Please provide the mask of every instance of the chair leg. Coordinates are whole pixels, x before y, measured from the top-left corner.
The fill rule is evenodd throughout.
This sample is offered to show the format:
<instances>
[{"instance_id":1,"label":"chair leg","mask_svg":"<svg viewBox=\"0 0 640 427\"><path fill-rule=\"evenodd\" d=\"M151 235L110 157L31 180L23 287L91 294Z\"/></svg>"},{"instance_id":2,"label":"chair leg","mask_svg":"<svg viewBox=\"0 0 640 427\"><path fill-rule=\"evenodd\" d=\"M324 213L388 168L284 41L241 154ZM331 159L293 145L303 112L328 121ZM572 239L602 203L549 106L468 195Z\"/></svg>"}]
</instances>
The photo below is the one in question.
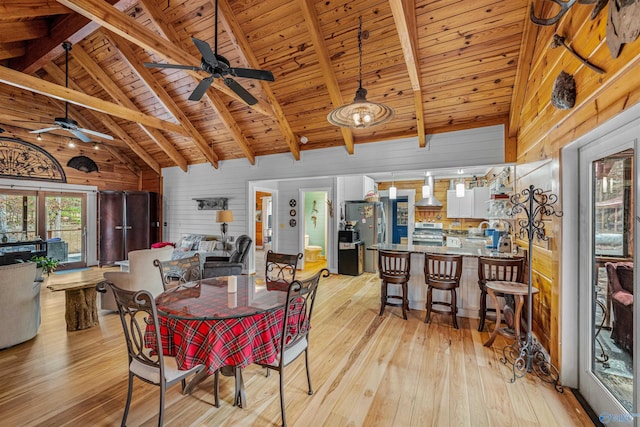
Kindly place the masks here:
<instances>
[{"instance_id":1,"label":"chair leg","mask_svg":"<svg viewBox=\"0 0 640 427\"><path fill-rule=\"evenodd\" d=\"M379 316L382 316L384 312L387 300L387 285L385 281L381 281L381 306L379 314Z\"/></svg>"},{"instance_id":2,"label":"chair leg","mask_svg":"<svg viewBox=\"0 0 640 427\"><path fill-rule=\"evenodd\" d=\"M402 312L404 320L407 320L407 315L406 313L408 309L408 297L407 295L408 291L407 286L407 282L403 282L401 286L402 286Z\"/></svg>"},{"instance_id":3,"label":"chair leg","mask_svg":"<svg viewBox=\"0 0 640 427\"><path fill-rule=\"evenodd\" d=\"M308 352L308 348L306 349L305 350L305 361L307 377L308 382L309 390L308 394L312 396L313 392L310 375L309 364Z\"/></svg>"},{"instance_id":4,"label":"chair leg","mask_svg":"<svg viewBox=\"0 0 640 427\"><path fill-rule=\"evenodd\" d=\"M426 316L424 322L424 323L428 323L430 319L432 302L432 288L431 286L427 286L427 291L426 312Z\"/></svg>"},{"instance_id":5,"label":"chair leg","mask_svg":"<svg viewBox=\"0 0 640 427\"><path fill-rule=\"evenodd\" d=\"M457 321L457 293L455 288L451 290L451 311L453 322L455 329L459 329Z\"/></svg>"},{"instance_id":6,"label":"chair leg","mask_svg":"<svg viewBox=\"0 0 640 427\"><path fill-rule=\"evenodd\" d=\"M128 390L124 413L123 416L121 423L121 427L125 427L132 398L133 378L133 374L129 372Z\"/></svg>"},{"instance_id":7,"label":"chair leg","mask_svg":"<svg viewBox=\"0 0 640 427\"><path fill-rule=\"evenodd\" d=\"M217 409L218 408L220 407L219 396L219 377L220 373L219 369L217 369L214 374L214 405Z\"/></svg>"},{"instance_id":8,"label":"chair leg","mask_svg":"<svg viewBox=\"0 0 640 427\"><path fill-rule=\"evenodd\" d=\"M166 384L163 379L161 379L160 390L160 405L159 410L158 427L162 427L163 425L164 408L165 404L165 400Z\"/></svg>"},{"instance_id":9,"label":"chair leg","mask_svg":"<svg viewBox=\"0 0 640 427\"><path fill-rule=\"evenodd\" d=\"M479 332L483 331L485 323L486 316L487 310L487 304L486 300L487 296L486 288L483 286L481 290L480 303L480 319L478 329Z\"/></svg>"}]
</instances>

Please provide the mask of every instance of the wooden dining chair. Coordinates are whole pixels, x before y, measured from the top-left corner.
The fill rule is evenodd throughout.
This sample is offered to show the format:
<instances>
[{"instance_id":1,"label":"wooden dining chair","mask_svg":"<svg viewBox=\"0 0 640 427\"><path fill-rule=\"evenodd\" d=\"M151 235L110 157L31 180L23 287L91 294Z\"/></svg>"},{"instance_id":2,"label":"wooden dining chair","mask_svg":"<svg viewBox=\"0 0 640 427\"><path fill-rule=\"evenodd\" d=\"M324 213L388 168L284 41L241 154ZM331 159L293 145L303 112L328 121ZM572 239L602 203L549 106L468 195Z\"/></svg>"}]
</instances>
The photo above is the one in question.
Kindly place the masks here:
<instances>
[{"instance_id":1,"label":"wooden dining chair","mask_svg":"<svg viewBox=\"0 0 640 427\"><path fill-rule=\"evenodd\" d=\"M481 291L480 300L480 318L478 331L483 331L488 312L495 312L497 308L487 308L487 299L488 295L486 285L487 281L500 281L523 282L524 278L525 258L506 258L484 257L479 257L478 264L478 285ZM495 296L503 296L501 293ZM511 297L512 302L514 297Z\"/></svg>"},{"instance_id":2,"label":"wooden dining chair","mask_svg":"<svg viewBox=\"0 0 640 427\"><path fill-rule=\"evenodd\" d=\"M314 276L304 280L295 280L289 285L281 335L279 341L279 354L273 363L260 365L267 368L267 376L270 369L278 371L280 378L280 396L282 423L283 427L286 427L286 420L284 398L284 368L299 357L303 352L305 356L305 364L309 389L308 394L312 396L313 392L309 368L309 357L308 353L309 343L309 334L311 327L311 320L320 277L327 277L331 274L327 268L318 271Z\"/></svg>"},{"instance_id":3,"label":"wooden dining chair","mask_svg":"<svg viewBox=\"0 0 640 427\"><path fill-rule=\"evenodd\" d=\"M290 283L295 280L298 261L303 257L303 253L293 254L276 253L269 249L266 256L265 269L265 279L268 286L279 285L283 285L283 290L287 290Z\"/></svg>"},{"instance_id":4,"label":"wooden dining chair","mask_svg":"<svg viewBox=\"0 0 640 427\"><path fill-rule=\"evenodd\" d=\"M152 325L157 343L161 345L160 327L154 298L151 293L145 290L135 291L129 291L121 289L109 282L104 281L97 285L97 291L106 292L107 286L112 291L117 305L127 347L129 373L127 399L121 425L125 426L132 398L133 380L135 376L143 381L160 387L160 400L158 426L163 426L164 406L166 388L178 382L182 383L183 394L186 386L186 378L205 369L205 365L201 364L195 366L188 370L179 370L175 358L163 356L162 350L144 348L145 341L144 337L148 326Z\"/></svg>"}]
</instances>

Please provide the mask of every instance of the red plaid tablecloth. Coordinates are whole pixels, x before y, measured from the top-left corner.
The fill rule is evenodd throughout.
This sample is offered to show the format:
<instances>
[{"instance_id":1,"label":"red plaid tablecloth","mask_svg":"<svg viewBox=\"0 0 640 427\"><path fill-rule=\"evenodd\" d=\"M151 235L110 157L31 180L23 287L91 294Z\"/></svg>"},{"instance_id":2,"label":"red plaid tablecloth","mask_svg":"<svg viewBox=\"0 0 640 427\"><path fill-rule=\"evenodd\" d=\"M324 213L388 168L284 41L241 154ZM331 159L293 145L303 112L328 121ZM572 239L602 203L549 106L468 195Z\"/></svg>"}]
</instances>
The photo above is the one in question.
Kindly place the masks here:
<instances>
[{"instance_id":1,"label":"red plaid tablecloth","mask_svg":"<svg viewBox=\"0 0 640 427\"><path fill-rule=\"evenodd\" d=\"M271 363L276 359L284 314L284 307L246 317L216 320L201 320L179 319L159 315L161 341L164 354L176 357L177 364L180 369L189 369L198 364L205 364L210 375L223 366L229 365L243 368L253 363ZM157 349L155 334L151 325L146 331L145 343L147 347Z\"/></svg>"}]
</instances>

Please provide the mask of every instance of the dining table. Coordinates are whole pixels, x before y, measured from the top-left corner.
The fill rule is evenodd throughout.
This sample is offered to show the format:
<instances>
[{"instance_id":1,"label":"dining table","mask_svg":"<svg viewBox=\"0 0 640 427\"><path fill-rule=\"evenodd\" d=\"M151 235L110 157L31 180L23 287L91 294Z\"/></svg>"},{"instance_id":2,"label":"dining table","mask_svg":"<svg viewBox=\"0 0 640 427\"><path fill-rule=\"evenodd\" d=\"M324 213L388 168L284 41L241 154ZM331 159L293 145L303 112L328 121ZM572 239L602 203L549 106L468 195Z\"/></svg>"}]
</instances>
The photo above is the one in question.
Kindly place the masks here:
<instances>
[{"instance_id":1,"label":"dining table","mask_svg":"<svg viewBox=\"0 0 640 427\"><path fill-rule=\"evenodd\" d=\"M265 279L254 275L240 275L209 278L182 284L157 295L156 300L163 354L175 357L179 369L188 369L202 363L207 368L188 385L190 389L209 375L214 375L219 369L224 375L233 372L237 384L233 404L246 408L246 395L240 370L253 363L271 363L276 360L279 350L278 344L281 333L287 294L286 287L267 286ZM158 349L153 330L148 328L144 338L147 348Z\"/></svg>"}]
</instances>

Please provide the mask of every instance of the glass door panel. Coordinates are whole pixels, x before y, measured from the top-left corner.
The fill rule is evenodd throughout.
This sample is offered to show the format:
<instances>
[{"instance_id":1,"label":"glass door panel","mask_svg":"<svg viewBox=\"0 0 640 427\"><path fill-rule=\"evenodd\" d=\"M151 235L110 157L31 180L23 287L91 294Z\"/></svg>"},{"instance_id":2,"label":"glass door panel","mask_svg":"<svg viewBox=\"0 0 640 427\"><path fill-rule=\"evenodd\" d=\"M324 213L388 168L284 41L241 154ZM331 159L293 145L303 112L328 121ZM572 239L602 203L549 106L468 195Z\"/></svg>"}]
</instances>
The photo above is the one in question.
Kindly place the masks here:
<instances>
[{"instance_id":1,"label":"glass door panel","mask_svg":"<svg viewBox=\"0 0 640 427\"><path fill-rule=\"evenodd\" d=\"M3 242L16 242L35 239L37 235L36 210L36 195L15 194L4 192L0 194L0 240Z\"/></svg>"},{"instance_id":2,"label":"glass door panel","mask_svg":"<svg viewBox=\"0 0 640 427\"><path fill-rule=\"evenodd\" d=\"M85 242L85 199L83 195L58 194L54 196L50 195L45 195L45 209L46 215L45 230L47 242L48 256L59 260L61 266L85 266L84 248Z\"/></svg>"}]
</instances>

